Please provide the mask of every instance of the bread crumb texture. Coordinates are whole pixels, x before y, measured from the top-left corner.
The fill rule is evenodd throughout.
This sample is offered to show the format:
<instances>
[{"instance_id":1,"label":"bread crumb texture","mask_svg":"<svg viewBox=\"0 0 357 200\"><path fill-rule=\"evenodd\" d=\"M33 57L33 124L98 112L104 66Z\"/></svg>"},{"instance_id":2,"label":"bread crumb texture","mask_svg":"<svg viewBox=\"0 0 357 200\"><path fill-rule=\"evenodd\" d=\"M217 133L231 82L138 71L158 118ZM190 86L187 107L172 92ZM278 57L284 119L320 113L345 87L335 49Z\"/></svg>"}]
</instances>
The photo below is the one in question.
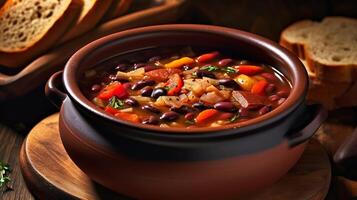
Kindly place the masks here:
<instances>
[{"instance_id":1,"label":"bread crumb texture","mask_svg":"<svg viewBox=\"0 0 357 200\"><path fill-rule=\"evenodd\" d=\"M4 6L0 9L0 51L7 52L19 52L24 51L43 38L44 36L61 17L71 3L71 0L8 0Z\"/></svg>"},{"instance_id":2,"label":"bread crumb texture","mask_svg":"<svg viewBox=\"0 0 357 200\"><path fill-rule=\"evenodd\" d=\"M322 64L334 65L337 66L344 65L350 66L357 65L357 20L335 17L326 18L319 24L318 28L313 29L309 39L308 51L313 59Z\"/></svg>"}]
</instances>

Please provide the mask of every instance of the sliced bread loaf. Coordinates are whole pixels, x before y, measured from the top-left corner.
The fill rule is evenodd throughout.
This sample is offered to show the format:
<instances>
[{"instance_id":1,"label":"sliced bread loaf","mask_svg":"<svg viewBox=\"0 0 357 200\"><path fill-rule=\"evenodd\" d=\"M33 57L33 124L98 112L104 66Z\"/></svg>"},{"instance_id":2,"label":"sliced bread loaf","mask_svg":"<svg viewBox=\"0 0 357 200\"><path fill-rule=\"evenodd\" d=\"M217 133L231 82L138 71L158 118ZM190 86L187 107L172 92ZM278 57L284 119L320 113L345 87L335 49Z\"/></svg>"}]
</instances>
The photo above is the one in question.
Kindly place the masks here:
<instances>
[{"instance_id":1,"label":"sliced bread loaf","mask_svg":"<svg viewBox=\"0 0 357 200\"><path fill-rule=\"evenodd\" d=\"M327 17L321 22L314 22L310 20L304 20L293 24L284 30L281 35L280 44L293 52L303 60L306 60L307 65L306 66L318 79L336 82L353 82L357 77L357 20L344 17Z\"/></svg>"},{"instance_id":2,"label":"sliced bread loaf","mask_svg":"<svg viewBox=\"0 0 357 200\"><path fill-rule=\"evenodd\" d=\"M78 19L75 26L68 32L64 36L59 43L61 43L65 41L67 41L84 33L88 31L97 25L97 24L102 18L108 9L112 2L112 0L83 0L84 2L83 8L79 18Z\"/></svg>"},{"instance_id":3,"label":"sliced bread loaf","mask_svg":"<svg viewBox=\"0 0 357 200\"><path fill-rule=\"evenodd\" d=\"M129 8L132 2L132 0L113 0L112 4L109 9L106 13L102 21L107 21L115 18L124 14Z\"/></svg>"},{"instance_id":4,"label":"sliced bread loaf","mask_svg":"<svg viewBox=\"0 0 357 200\"><path fill-rule=\"evenodd\" d=\"M8 0L0 10L0 65L11 67L21 67L35 57L51 47L65 32L71 26L72 26L79 16L83 5L82 0L49 0L45 1L37 0Z\"/></svg>"},{"instance_id":5,"label":"sliced bread loaf","mask_svg":"<svg viewBox=\"0 0 357 200\"><path fill-rule=\"evenodd\" d=\"M318 26L317 28L313 29L309 37L308 43L306 46L306 60L310 68L314 69L316 76L320 78L337 82L354 82L357 78L357 20L343 17L327 17Z\"/></svg>"}]
</instances>

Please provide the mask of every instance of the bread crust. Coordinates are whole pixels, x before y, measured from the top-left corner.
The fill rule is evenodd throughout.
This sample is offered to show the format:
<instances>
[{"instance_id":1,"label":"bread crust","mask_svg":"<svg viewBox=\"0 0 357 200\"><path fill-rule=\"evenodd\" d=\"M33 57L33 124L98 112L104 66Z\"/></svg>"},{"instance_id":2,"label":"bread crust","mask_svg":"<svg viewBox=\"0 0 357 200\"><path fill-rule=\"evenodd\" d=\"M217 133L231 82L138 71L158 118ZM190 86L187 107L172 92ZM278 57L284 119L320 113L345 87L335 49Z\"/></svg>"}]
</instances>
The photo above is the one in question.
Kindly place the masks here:
<instances>
[{"instance_id":1,"label":"bread crust","mask_svg":"<svg viewBox=\"0 0 357 200\"><path fill-rule=\"evenodd\" d=\"M74 38L90 30L94 27L95 27L105 14L109 8L113 1L114 0L95 0L95 2L92 7L78 23L67 33L65 35L58 44L60 44L64 42Z\"/></svg>"},{"instance_id":2,"label":"bread crust","mask_svg":"<svg viewBox=\"0 0 357 200\"><path fill-rule=\"evenodd\" d=\"M43 53L47 50L50 49L67 30L74 25L80 14L81 9L83 5L82 0L72 0L66 11L64 13L54 24L42 38L32 46L28 48L24 51L18 52L0 52L0 65L11 68L18 68L23 66L31 61L35 57Z\"/></svg>"},{"instance_id":3,"label":"bread crust","mask_svg":"<svg viewBox=\"0 0 357 200\"><path fill-rule=\"evenodd\" d=\"M305 42L296 40L296 41L289 40L287 36L287 32L296 30L308 23L304 20L295 23L284 29L280 38L280 45L288 49L298 56L302 60L309 75L310 85L307 97L307 101L320 103L330 110L331 110L343 107L349 107L357 105L357 65L340 65L324 64L313 58L309 50L309 43L307 39ZM355 21L357 20L343 17L328 17L323 20L326 21L348 21L350 20ZM314 32L314 29L310 30Z\"/></svg>"}]
</instances>

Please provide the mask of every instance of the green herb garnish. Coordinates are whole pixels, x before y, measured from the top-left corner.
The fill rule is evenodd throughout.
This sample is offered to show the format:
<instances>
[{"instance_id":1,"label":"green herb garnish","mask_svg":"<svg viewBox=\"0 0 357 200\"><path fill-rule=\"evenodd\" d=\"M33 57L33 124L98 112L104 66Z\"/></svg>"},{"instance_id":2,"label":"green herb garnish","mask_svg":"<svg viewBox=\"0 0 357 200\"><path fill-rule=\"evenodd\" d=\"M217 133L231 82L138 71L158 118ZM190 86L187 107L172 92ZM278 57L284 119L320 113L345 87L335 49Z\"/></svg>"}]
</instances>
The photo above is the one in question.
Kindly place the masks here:
<instances>
[{"instance_id":1,"label":"green herb garnish","mask_svg":"<svg viewBox=\"0 0 357 200\"><path fill-rule=\"evenodd\" d=\"M171 89L169 86L165 86L164 89L168 91Z\"/></svg>"},{"instance_id":2,"label":"green herb garnish","mask_svg":"<svg viewBox=\"0 0 357 200\"><path fill-rule=\"evenodd\" d=\"M109 102L109 106L110 106L116 109L120 109L124 108L124 102L116 97L117 96L114 96L110 98Z\"/></svg>"},{"instance_id":3,"label":"green herb garnish","mask_svg":"<svg viewBox=\"0 0 357 200\"><path fill-rule=\"evenodd\" d=\"M233 116L233 117L229 119L229 123L230 121L231 123L235 121L239 118L239 113L238 113Z\"/></svg>"},{"instance_id":4,"label":"green herb garnish","mask_svg":"<svg viewBox=\"0 0 357 200\"><path fill-rule=\"evenodd\" d=\"M237 72L235 68L231 67L227 67L223 69L225 72L230 73L236 73Z\"/></svg>"},{"instance_id":5,"label":"green herb garnish","mask_svg":"<svg viewBox=\"0 0 357 200\"><path fill-rule=\"evenodd\" d=\"M205 66L200 69L203 70L210 71L210 72L219 70L219 68L215 66L211 65L207 66Z\"/></svg>"},{"instance_id":6,"label":"green herb garnish","mask_svg":"<svg viewBox=\"0 0 357 200\"><path fill-rule=\"evenodd\" d=\"M7 190L10 189L11 189L8 185L8 184L11 180L9 176L10 171L10 167L9 165L4 163L5 162L0 161L0 189L1 189L5 186Z\"/></svg>"},{"instance_id":7,"label":"green herb garnish","mask_svg":"<svg viewBox=\"0 0 357 200\"><path fill-rule=\"evenodd\" d=\"M185 124L190 125L192 125L196 123L192 120L187 120L186 119Z\"/></svg>"}]
</instances>

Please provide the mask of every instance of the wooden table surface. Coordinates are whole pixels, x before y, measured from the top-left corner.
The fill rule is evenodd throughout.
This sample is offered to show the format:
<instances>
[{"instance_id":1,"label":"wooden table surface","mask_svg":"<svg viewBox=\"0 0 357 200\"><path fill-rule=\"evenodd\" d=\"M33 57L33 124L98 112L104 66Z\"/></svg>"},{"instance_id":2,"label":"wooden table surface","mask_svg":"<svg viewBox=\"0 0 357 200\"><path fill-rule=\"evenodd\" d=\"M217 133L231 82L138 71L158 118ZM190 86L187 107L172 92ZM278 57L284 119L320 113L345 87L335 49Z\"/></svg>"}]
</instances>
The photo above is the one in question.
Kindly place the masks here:
<instances>
[{"instance_id":1,"label":"wooden table surface","mask_svg":"<svg viewBox=\"0 0 357 200\"><path fill-rule=\"evenodd\" d=\"M10 186L15 190L2 193L0 193L0 199L9 200L33 200L34 198L28 190L22 177L19 164L19 153L22 142L26 136L20 134L1 124L0 125L0 159L11 166L12 170L10 177L11 179Z\"/></svg>"}]
</instances>

